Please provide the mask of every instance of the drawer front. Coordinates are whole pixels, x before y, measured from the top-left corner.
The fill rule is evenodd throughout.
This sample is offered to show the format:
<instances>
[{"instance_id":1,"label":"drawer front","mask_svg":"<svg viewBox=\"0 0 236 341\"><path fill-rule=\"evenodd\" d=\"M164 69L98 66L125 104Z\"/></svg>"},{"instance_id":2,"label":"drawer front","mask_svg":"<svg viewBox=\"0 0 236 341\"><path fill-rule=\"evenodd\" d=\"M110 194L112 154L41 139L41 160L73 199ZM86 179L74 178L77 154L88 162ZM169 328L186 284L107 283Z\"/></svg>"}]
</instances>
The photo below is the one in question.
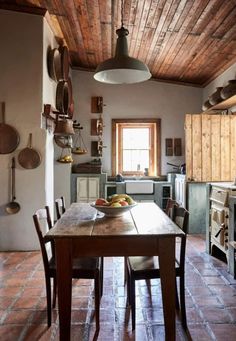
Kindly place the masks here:
<instances>
[{"instance_id":1,"label":"drawer front","mask_svg":"<svg viewBox=\"0 0 236 341\"><path fill-rule=\"evenodd\" d=\"M228 206L228 191L224 190L214 187L212 187L210 199L213 201L216 201L218 203L222 203L223 206Z\"/></svg>"}]
</instances>

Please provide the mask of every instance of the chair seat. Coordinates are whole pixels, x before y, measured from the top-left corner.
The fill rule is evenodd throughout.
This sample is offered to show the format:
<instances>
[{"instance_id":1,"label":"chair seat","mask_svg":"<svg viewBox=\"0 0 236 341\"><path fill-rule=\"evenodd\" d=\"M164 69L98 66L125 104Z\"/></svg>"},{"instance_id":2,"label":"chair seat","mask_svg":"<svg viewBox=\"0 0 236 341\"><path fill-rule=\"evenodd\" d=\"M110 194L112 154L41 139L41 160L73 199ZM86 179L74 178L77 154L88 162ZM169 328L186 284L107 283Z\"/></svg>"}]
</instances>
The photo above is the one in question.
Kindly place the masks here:
<instances>
[{"instance_id":1,"label":"chair seat","mask_svg":"<svg viewBox=\"0 0 236 341\"><path fill-rule=\"evenodd\" d=\"M95 271L95 270L100 268L101 264L101 258L97 257L83 257L79 258L75 258L73 261L73 271ZM56 270L56 264L55 259L53 256L49 261L49 268L52 270Z\"/></svg>"},{"instance_id":2,"label":"chair seat","mask_svg":"<svg viewBox=\"0 0 236 341\"><path fill-rule=\"evenodd\" d=\"M143 272L154 270L152 271L158 270L159 272L159 259L158 257L148 256L136 256L134 257L128 257L128 260L132 271L145 271ZM176 259L175 266L177 268L179 267L179 263Z\"/></svg>"}]
</instances>

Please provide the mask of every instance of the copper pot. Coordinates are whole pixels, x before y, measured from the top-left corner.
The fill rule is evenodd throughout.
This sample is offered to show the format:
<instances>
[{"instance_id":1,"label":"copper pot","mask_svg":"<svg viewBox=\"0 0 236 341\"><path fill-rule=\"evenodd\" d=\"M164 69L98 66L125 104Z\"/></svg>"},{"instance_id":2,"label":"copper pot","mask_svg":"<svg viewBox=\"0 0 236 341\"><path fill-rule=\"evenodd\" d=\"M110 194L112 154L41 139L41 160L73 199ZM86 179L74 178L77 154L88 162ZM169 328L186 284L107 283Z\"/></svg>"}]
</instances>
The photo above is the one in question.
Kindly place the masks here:
<instances>
[{"instance_id":1,"label":"copper pot","mask_svg":"<svg viewBox=\"0 0 236 341\"><path fill-rule=\"evenodd\" d=\"M236 95L236 80L229 80L227 85L221 90L221 96L223 99L227 99L232 96Z\"/></svg>"},{"instance_id":2,"label":"copper pot","mask_svg":"<svg viewBox=\"0 0 236 341\"><path fill-rule=\"evenodd\" d=\"M61 119L63 120L58 120L57 119L55 128L54 133L54 135L66 136L67 135L73 135L75 134L73 126L73 121L70 119Z\"/></svg>"},{"instance_id":3,"label":"copper pot","mask_svg":"<svg viewBox=\"0 0 236 341\"><path fill-rule=\"evenodd\" d=\"M209 97L209 102L211 105L215 105L221 102L222 100L221 93L221 89L222 91L223 87L217 87L215 92L210 96Z\"/></svg>"},{"instance_id":4,"label":"copper pot","mask_svg":"<svg viewBox=\"0 0 236 341\"><path fill-rule=\"evenodd\" d=\"M207 100L203 103L202 108L203 111L210 109L211 105L212 106L209 101L210 100Z\"/></svg>"}]
</instances>

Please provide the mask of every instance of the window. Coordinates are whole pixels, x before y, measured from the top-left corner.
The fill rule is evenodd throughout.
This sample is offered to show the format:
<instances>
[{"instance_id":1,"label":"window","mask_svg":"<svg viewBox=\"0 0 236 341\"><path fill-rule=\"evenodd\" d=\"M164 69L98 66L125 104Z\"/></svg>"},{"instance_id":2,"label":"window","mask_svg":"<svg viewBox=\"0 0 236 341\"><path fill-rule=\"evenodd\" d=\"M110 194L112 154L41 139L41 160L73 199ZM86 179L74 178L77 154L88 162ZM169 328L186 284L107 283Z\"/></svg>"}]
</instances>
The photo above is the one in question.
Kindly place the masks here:
<instances>
[{"instance_id":1,"label":"window","mask_svg":"<svg viewBox=\"0 0 236 341\"><path fill-rule=\"evenodd\" d=\"M160 119L147 119L143 120L137 119L128 119L124 120L120 119L112 119L112 174L122 173L124 175L143 175L146 169L148 169L148 174L154 176L160 173Z\"/></svg>"}]
</instances>

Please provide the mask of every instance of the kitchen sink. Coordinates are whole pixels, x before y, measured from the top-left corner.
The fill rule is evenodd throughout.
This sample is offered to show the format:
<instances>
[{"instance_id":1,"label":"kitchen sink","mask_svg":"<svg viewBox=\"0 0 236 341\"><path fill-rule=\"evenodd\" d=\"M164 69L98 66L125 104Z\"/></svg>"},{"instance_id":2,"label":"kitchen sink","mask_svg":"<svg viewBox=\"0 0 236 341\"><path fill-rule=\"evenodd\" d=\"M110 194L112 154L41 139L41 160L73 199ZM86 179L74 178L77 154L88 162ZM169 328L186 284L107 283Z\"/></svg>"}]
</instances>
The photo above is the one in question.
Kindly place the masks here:
<instances>
[{"instance_id":1,"label":"kitchen sink","mask_svg":"<svg viewBox=\"0 0 236 341\"><path fill-rule=\"evenodd\" d=\"M125 180L126 193L129 194L152 194L154 191L154 182L151 180Z\"/></svg>"}]
</instances>

